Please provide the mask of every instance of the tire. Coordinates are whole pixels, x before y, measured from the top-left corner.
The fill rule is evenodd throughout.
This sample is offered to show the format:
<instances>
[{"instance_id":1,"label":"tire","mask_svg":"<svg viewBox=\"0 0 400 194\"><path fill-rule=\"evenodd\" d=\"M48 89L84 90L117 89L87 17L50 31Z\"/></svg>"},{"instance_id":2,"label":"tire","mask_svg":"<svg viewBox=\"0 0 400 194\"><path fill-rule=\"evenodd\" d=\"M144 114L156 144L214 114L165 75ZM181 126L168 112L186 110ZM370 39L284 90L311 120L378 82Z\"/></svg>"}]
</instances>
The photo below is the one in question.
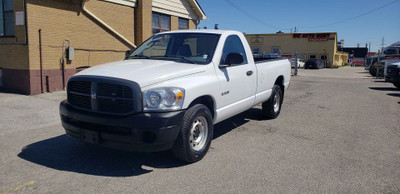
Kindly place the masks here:
<instances>
[{"instance_id":1,"label":"tire","mask_svg":"<svg viewBox=\"0 0 400 194\"><path fill-rule=\"evenodd\" d=\"M376 68L373 66L371 66L369 70L370 75L374 77L376 77Z\"/></svg>"},{"instance_id":2,"label":"tire","mask_svg":"<svg viewBox=\"0 0 400 194\"><path fill-rule=\"evenodd\" d=\"M267 119L274 119L278 117L280 113L282 105L283 99L283 93L281 87L278 85L274 85L270 99L262 104L262 108L263 116Z\"/></svg>"},{"instance_id":3,"label":"tire","mask_svg":"<svg viewBox=\"0 0 400 194\"><path fill-rule=\"evenodd\" d=\"M384 77L384 72L383 68L378 68L380 69L376 71L379 78L380 77Z\"/></svg>"},{"instance_id":4,"label":"tire","mask_svg":"<svg viewBox=\"0 0 400 194\"><path fill-rule=\"evenodd\" d=\"M185 113L182 124L181 129L173 147L172 152L176 158L184 161L189 163L193 163L198 161L202 159L206 154L210 147L213 136L213 121L210 110L205 106L201 104L196 104L188 109Z\"/></svg>"},{"instance_id":5,"label":"tire","mask_svg":"<svg viewBox=\"0 0 400 194\"><path fill-rule=\"evenodd\" d=\"M400 82L393 82L393 85L396 87L398 87L396 88L400 90Z\"/></svg>"}]
</instances>

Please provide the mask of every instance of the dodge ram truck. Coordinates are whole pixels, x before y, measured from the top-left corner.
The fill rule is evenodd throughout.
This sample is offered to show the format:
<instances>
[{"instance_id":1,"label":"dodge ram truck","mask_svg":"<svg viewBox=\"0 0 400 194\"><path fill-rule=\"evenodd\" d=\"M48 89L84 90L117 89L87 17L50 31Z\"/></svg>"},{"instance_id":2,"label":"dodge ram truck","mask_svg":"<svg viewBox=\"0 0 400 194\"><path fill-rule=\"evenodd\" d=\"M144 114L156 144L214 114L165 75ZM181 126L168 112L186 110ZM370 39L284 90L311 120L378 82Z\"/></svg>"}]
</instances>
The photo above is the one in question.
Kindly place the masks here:
<instances>
[{"instance_id":1,"label":"dodge ram truck","mask_svg":"<svg viewBox=\"0 0 400 194\"><path fill-rule=\"evenodd\" d=\"M262 104L262 114L266 119L275 119L280 113L285 92L289 85L291 73L291 65L287 59L272 59L255 62L250 48L243 34L235 31L211 30L181 30L156 34L144 42L133 51L128 53L124 60L96 66L89 68L78 73L69 79L67 86L67 99L60 103L60 113L62 124L67 135L89 144L96 144L107 147L143 152L152 152L164 150L171 150L174 156L189 163L201 160L207 152L213 138L214 125L222 121L247 110L258 104Z\"/></svg>"}]
</instances>

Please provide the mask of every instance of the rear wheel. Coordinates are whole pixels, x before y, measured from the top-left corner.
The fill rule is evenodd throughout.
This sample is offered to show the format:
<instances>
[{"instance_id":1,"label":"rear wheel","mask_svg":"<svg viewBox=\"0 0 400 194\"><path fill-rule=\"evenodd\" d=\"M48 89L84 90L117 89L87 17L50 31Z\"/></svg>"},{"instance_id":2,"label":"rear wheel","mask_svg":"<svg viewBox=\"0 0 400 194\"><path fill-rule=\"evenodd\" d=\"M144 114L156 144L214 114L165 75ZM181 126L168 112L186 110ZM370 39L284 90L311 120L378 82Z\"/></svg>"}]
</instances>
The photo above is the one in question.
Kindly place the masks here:
<instances>
[{"instance_id":1,"label":"rear wheel","mask_svg":"<svg viewBox=\"0 0 400 194\"><path fill-rule=\"evenodd\" d=\"M184 116L182 125L181 130L175 143L172 150L173 153L177 158L190 163L196 162L202 159L206 154L210 146L213 136L213 126L211 113L209 109L205 106L201 104L196 104L187 110Z\"/></svg>"},{"instance_id":2,"label":"rear wheel","mask_svg":"<svg viewBox=\"0 0 400 194\"><path fill-rule=\"evenodd\" d=\"M263 116L268 119L274 119L278 117L280 113L281 108L283 99L283 93L281 87L278 85L274 85L270 99L262 104L262 108Z\"/></svg>"}]
</instances>

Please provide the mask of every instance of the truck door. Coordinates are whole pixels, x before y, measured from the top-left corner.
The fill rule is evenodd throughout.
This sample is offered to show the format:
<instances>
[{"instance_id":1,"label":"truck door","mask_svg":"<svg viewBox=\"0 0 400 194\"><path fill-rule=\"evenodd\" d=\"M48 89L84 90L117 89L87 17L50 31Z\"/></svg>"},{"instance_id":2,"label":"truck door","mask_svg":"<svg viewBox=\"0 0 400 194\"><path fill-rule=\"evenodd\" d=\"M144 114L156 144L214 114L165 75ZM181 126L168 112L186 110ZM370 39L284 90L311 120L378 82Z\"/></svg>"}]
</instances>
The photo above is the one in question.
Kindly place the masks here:
<instances>
[{"instance_id":1,"label":"truck door","mask_svg":"<svg viewBox=\"0 0 400 194\"><path fill-rule=\"evenodd\" d=\"M233 64L227 67L220 67L216 70L217 74L220 84L220 98L217 112L219 112L218 114L223 117L229 117L240 112L252 107L254 102L254 98L256 89L256 80L257 74L255 64L250 64L247 58L247 56L241 40L237 35L231 35L227 37L225 42L221 59L219 64L225 64L225 60L226 56L230 53L240 53L244 58L243 64Z\"/></svg>"}]
</instances>

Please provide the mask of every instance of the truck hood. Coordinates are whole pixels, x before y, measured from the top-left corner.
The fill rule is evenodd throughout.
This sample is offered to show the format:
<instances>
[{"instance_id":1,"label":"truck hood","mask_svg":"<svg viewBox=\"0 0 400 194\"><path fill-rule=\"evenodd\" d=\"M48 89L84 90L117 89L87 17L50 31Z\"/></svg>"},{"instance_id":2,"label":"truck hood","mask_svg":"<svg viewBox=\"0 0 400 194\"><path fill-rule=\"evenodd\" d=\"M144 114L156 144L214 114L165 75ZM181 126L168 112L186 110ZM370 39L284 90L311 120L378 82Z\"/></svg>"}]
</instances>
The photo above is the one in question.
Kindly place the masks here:
<instances>
[{"instance_id":1,"label":"truck hood","mask_svg":"<svg viewBox=\"0 0 400 194\"><path fill-rule=\"evenodd\" d=\"M203 65L193 64L162 60L138 59L132 60L127 60L109 63L92 67L76 74L77 75L82 75L101 76L119 78L136 82L142 87L145 87L157 83L169 80L176 78L204 72L207 66Z\"/></svg>"}]
</instances>

